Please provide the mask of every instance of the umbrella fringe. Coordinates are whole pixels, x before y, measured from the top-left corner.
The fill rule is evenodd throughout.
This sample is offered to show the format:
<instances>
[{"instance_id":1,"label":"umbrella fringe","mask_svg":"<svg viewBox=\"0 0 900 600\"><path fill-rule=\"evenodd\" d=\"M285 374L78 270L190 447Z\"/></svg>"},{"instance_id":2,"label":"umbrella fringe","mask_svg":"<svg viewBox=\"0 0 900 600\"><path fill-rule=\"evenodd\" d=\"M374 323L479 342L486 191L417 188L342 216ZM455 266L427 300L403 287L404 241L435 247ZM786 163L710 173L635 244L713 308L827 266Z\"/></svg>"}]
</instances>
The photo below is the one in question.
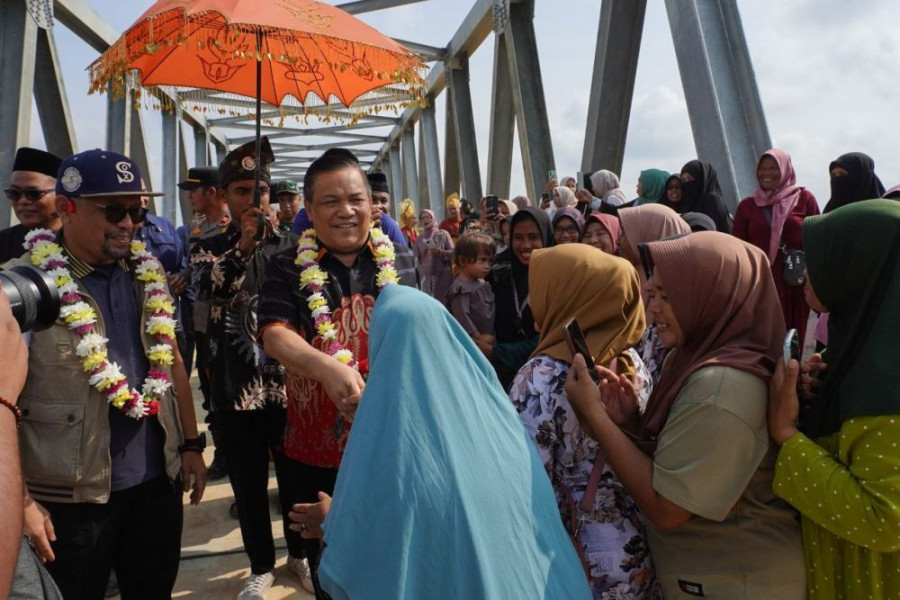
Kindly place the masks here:
<instances>
[{"instance_id":1,"label":"umbrella fringe","mask_svg":"<svg viewBox=\"0 0 900 600\"><path fill-rule=\"evenodd\" d=\"M187 16L181 11L180 18L172 16L177 10L146 18L134 26L89 67L90 93L107 92L115 99L124 98L126 91L144 87L142 70L130 66L140 59L181 46L196 44L199 51L207 50L209 64L227 69L235 67L235 61L269 60L286 66L288 74L300 81L305 77L319 82L322 68L341 73L351 70L360 78L388 81L409 86L408 98L417 100L424 95L424 63L418 55L397 44L398 51L372 45L362 45L325 34L300 34L283 29L250 25L227 25L212 18L221 14L214 11ZM255 47L256 33L264 33L265 47L263 52L257 53ZM209 30L207 35L194 39L199 29ZM343 103L349 99L339 98Z\"/></svg>"},{"instance_id":2,"label":"umbrella fringe","mask_svg":"<svg viewBox=\"0 0 900 600\"><path fill-rule=\"evenodd\" d=\"M264 103L262 125L272 127L282 127L290 121L307 125L316 122L323 124L343 124L351 126L367 116L387 113L398 115L409 106L427 107L426 98L387 98L376 91L364 94L349 106L322 102L317 96L309 95L307 104L287 103L277 106ZM256 119L254 102L241 95L216 92L216 97L211 99L191 98L191 94L205 91L193 89L186 91L168 86L150 86L131 90L130 95L136 109L149 109L173 113L178 107L173 97L178 97L183 107L189 108L198 113L214 117L241 117L251 121Z\"/></svg>"}]
</instances>

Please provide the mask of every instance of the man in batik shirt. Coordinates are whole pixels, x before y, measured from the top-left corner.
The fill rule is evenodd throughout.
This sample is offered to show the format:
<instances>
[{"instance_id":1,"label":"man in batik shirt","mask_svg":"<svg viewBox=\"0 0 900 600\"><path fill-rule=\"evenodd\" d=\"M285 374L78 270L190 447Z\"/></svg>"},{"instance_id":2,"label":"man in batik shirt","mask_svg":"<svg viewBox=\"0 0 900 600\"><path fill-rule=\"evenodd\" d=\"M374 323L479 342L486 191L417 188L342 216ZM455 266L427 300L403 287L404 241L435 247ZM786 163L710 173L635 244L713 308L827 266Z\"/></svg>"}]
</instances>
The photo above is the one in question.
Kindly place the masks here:
<instances>
[{"instance_id":1,"label":"man in batik shirt","mask_svg":"<svg viewBox=\"0 0 900 600\"><path fill-rule=\"evenodd\" d=\"M360 399L367 370L369 320L381 285L386 279L417 288L419 279L414 253L404 245L391 242L379 229L372 229L372 192L355 156L347 150L332 149L309 166L304 179L304 200L315 231L310 252L317 268L327 273L320 299L312 299L309 287L301 288L301 272L310 273L297 264L297 248L278 254L268 265L260 303L260 335L266 351L287 367L288 427L285 437L285 453L289 459L289 483L294 504L316 502L320 491L332 494L355 406ZM340 343L347 364L326 353L330 343L324 339L315 317L322 315L322 301L328 307L336 341ZM318 540L306 538L305 542L318 598L324 598L318 585L315 571L320 548ZM386 252L394 255L392 261L383 259Z\"/></svg>"}]
</instances>

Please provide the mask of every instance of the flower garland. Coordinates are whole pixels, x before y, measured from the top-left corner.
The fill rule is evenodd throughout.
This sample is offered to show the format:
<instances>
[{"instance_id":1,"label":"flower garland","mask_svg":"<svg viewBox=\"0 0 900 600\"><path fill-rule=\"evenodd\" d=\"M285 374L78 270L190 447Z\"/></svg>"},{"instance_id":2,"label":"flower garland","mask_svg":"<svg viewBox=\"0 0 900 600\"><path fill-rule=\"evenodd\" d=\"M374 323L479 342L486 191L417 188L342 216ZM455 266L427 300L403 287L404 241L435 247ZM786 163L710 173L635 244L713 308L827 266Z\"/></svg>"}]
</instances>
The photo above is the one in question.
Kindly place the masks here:
<instances>
[{"instance_id":1,"label":"flower garland","mask_svg":"<svg viewBox=\"0 0 900 600\"><path fill-rule=\"evenodd\" d=\"M109 361L106 344L109 340L97 332L97 314L79 291L68 265L68 259L51 230L38 229L26 234L25 248L31 252L31 263L53 278L61 294L60 316L70 330L82 337L74 352L82 361L83 370L90 374L89 384L104 395L107 401L130 417L138 419L157 414L160 407L159 399L172 385L171 376L161 369L174 363L173 347L175 342L175 307L167 291L166 280L158 260L147 251L144 243L135 240L131 245L131 257L136 265L135 271L137 279L143 282L145 294L146 331L154 340L146 353L151 366L140 392L131 387L117 363Z\"/></svg>"},{"instance_id":2,"label":"flower garland","mask_svg":"<svg viewBox=\"0 0 900 600\"><path fill-rule=\"evenodd\" d=\"M323 293L328 277L327 272L320 268L317 262L319 251L314 228L302 233L298 246L298 253L295 264L301 268L299 280L301 290L308 289L312 292L306 301L313 316L316 332L326 343L325 349L327 354L342 363L363 372L365 365L360 365L350 350L343 347L337 339L337 333L332 318L332 311ZM376 277L376 285L379 291L388 285L399 283L400 279L395 268L395 253L391 239L378 228L371 228L371 236L374 256L378 269Z\"/></svg>"}]
</instances>

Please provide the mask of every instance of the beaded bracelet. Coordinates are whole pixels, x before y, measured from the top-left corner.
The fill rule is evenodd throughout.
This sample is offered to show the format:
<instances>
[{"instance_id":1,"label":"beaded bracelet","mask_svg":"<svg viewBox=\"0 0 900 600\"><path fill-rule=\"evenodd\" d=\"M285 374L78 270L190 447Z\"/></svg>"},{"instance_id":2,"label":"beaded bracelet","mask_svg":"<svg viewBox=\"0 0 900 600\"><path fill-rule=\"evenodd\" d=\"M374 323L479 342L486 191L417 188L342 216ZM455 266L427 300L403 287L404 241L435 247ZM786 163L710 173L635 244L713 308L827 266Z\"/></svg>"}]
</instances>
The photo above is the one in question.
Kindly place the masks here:
<instances>
[{"instance_id":1,"label":"beaded bracelet","mask_svg":"<svg viewBox=\"0 0 900 600\"><path fill-rule=\"evenodd\" d=\"M10 409L14 413L17 428L21 427L22 416L22 412L20 408L15 404L4 397L0 395L0 404Z\"/></svg>"}]
</instances>

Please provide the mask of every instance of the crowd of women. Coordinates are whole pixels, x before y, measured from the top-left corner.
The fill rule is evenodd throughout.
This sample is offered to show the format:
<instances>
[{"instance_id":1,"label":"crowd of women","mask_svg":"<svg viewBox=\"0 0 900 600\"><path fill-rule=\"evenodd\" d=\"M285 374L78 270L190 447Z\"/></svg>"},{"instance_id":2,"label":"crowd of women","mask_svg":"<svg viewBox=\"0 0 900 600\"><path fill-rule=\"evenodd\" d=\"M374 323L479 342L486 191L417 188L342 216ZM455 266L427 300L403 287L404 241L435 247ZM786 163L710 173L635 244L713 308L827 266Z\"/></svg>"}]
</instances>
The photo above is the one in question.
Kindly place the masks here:
<instances>
[{"instance_id":1,"label":"crowd of women","mask_svg":"<svg viewBox=\"0 0 900 600\"><path fill-rule=\"evenodd\" d=\"M579 598L900 598L900 372L894 364L900 327L900 206L897 187L886 193L868 156L857 152L841 156L829 166L832 194L823 212L809 190L798 186L789 154L773 148L757 164L757 189L729 214L711 165L692 160L676 175L653 169L642 172L636 201L626 201L614 174L604 170L590 175L590 189L580 189L572 178L548 186L543 208L502 201L494 214L482 203L481 219L464 219L456 199L448 225L423 210L416 246L425 276L424 289L443 302L453 280L489 247L478 227L496 236L498 251L477 301L490 304L494 330L471 333L436 303L418 301L421 294L382 294L372 315L371 373L340 471L321 570L347 589L371 584L372 572L388 587L397 585L392 558L374 558L358 541L370 528L385 547L403 548L403 571L432 581L431 590L452 590L452 597ZM811 309L819 314L818 351L802 362L785 354L786 331L796 329L803 340ZM589 357L573 353L563 329L574 317L585 335ZM534 444L521 448L511 406ZM385 502L353 504L349 498L373 492ZM402 473L403 490L386 484L388 473ZM456 252L476 235L478 252ZM423 539L441 538L439 555ZM399 351L406 365L396 383ZM552 519L543 511L547 501L555 503ZM586 358L596 363L593 379Z\"/></svg>"}]
</instances>

